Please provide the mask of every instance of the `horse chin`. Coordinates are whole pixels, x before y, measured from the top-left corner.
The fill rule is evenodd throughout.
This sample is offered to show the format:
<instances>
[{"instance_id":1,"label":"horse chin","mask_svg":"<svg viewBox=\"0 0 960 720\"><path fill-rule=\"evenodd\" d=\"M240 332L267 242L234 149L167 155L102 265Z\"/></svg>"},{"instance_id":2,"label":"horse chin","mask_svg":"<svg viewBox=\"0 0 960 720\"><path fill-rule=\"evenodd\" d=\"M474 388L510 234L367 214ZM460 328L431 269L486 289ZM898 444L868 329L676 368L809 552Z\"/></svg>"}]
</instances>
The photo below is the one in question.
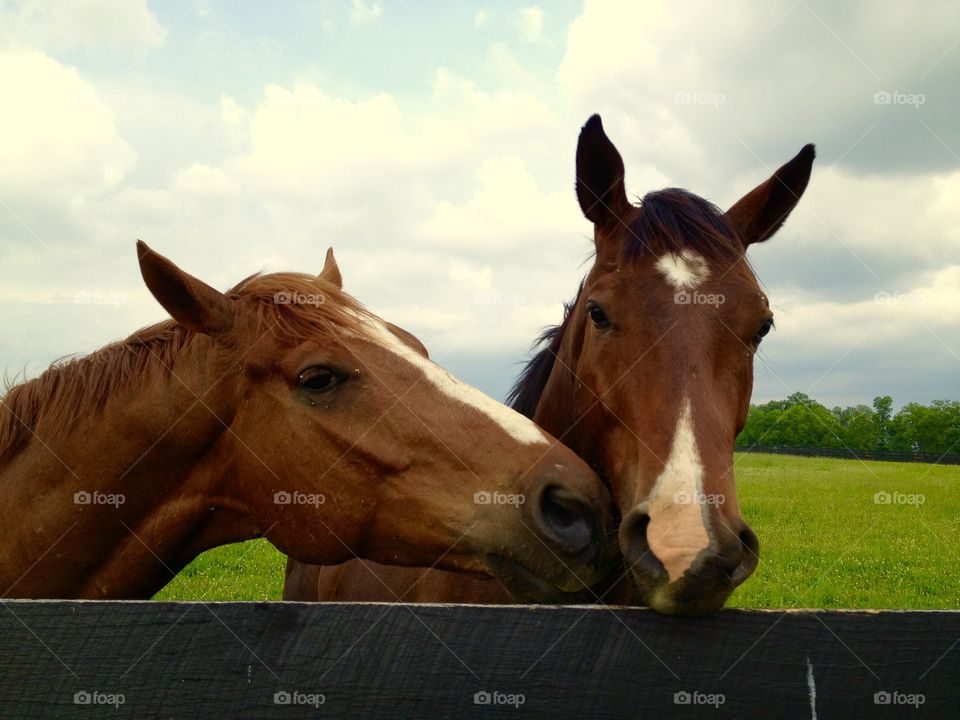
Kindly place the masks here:
<instances>
[{"instance_id":1,"label":"horse chin","mask_svg":"<svg viewBox=\"0 0 960 720\"><path fill-rule=\"evenodd\" d=\"M713 614L722 610L729 595L709 597L701 597L687 602L679 601L670 592L654 594L650 602L650 607L661 614L680 616L698 617Z\"/></svg>"},{"instance_id":2,"label":"horse chin","mask_svg":"<svg viewBox=\"0 0 960 720\"><path fill-rule=\"evenodd\" d=\"M710 592L694 588L685 583L683 577L674 583L665 583L653 584L648 579L631 574L631 585L636 603L648 606L660 614L693 617L709 615L721 611L733 590L719 589Z\"/></svg>"},{"instance_id":3,"label":"horse chin","mask_svg":"<svg viewBox=\"0 0 960 720\"><path fill-rule=\"evenodd\" d=\"M500 555L488 555L487 560L491 572L505 587L513 600L518 603L576 604L590 601L593 596L582 581L574 576L566 575L562 578L552 581L536 574L525 566L507 557Z\"/></svg>"}]
</instances>

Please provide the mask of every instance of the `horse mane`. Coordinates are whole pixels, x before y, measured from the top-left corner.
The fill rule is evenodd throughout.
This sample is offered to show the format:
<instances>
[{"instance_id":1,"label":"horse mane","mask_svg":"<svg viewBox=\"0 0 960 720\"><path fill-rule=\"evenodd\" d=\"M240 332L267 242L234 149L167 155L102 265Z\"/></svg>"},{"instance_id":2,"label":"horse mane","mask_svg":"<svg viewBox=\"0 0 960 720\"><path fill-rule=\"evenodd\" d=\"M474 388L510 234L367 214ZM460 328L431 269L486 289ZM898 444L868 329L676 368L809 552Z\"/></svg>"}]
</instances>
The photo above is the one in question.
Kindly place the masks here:
<instances>
[{"instance_id":1,"label":"horse mane","mask_svg":"<svg viewBox=\"0 0 960 720\"><path fill-rule=\"evenodd\" d=\"M105 346L87 355L59 358L36 378L17 384L5 382L5 394L0 401L4 411L0 416L0 461L8 460L33 436L47 438L62 431L75 421L99 412L116 391L142 382L158 373L169 375L176 362L191 351L200 334L188 330L173 320L167 320L138 330L125 339ZM329 341L346 331L362 335L370 334L367 322L372 316L359 302L332 284L297 272L249 276L225 294L241 303L255 316L255 333L270 333L283 344L294 344L308 337ZM312 302L283 302L283 294L289 299L306 298Z\"/></svg>"},{"instance_id":2,"label":"horse mane","mask_svg":"<svg viewBox=\"0 0 960 720\"><path fill-rule=\"evenodd\" d=\"M564 304L564 314L562 322L558 325L545 328L541 334L533 343L532 349L540 348L526 365L508 393L506 401L510 407L525 416L532 419L547 381L553 369L559 349L573 310L576 306L583 289L584 282L581 281L577 294L571 302Z\"/></svg>"},{"instance_id":3,"label":"horse mane","mask_svg":"<svg viewBox=\"0 0 960 720\"><path fill-rule=\"evenodd\" d=\"M619 258L629 266L637 264L643 257L673 253L694 252L710 260L721 262L735 262L744 258L744 249L722 211L714 204L695 194L681 188L669 188L646 194L640 201L638 217L626 228L625 241ZM574 300L564 305L564 316L561 324L546 328L532 345L536 353L527 363L507 396L507 405L529 418L533 416L556 361L556 356L568 327L572 310L576 306L583 291L585 280L581 282Z\"/></svg>"}]
</instances>

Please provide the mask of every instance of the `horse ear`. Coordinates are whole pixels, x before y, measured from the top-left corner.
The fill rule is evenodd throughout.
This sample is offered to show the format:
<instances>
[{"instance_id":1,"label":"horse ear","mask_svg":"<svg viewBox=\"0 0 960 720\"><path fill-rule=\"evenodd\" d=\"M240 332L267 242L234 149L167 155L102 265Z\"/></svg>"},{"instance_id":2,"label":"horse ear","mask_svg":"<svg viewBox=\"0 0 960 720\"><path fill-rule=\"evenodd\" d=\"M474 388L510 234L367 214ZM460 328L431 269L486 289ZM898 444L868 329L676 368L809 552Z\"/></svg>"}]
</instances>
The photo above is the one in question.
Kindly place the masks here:
<instances>
[{"instance_id":1,"label":"horse ear","mask_svg":"<svg viewBox=\"0 0 960 720\"><path fill-rule=\"evenodd\" d=\"M602 227L616 221L630 208L625 189L623 160L617 149L605 134L600 115L591 116L581 130L576 151L576 190L579 203L584 215L598 226Z\"/></svg>"},{"instance_id":2,"label":"horse ear","mask_svg":"<svg viewBox=\"0 0 960 720\"><path fill-rule=\"evenodd\" d=\"M195 332L214 335L227 331L233 324L235 311L232 301L220 292L182 270L169 260L150 249L146 244L137 240L137 252L142 276L150 292L178 323Z\"/></svg>"},{"instance_id":3,"label":"horse ear","mask_svg":"<svg viewBox=\"0 0 960 720\"><path fill-rule=\"evenodd\" d=\"M795 157L777 170L769 179L752 190L729 209L725 215L745 247L769 239L782 225L799 200L808 184L815 155L815 146L807 143Z\"/></svg>"},{"instance_id":4,"label":"horse ear","mask_svg":"<svg viewBox=\"0 0 960 720\"><path fill-rule=\"evenodd\" d=\"M334 255L333 249L331 246L327 251L323 268L318 277L320 279L330 283L342 289L343 285L342 276Z\"/></svg>"}]
</instances>

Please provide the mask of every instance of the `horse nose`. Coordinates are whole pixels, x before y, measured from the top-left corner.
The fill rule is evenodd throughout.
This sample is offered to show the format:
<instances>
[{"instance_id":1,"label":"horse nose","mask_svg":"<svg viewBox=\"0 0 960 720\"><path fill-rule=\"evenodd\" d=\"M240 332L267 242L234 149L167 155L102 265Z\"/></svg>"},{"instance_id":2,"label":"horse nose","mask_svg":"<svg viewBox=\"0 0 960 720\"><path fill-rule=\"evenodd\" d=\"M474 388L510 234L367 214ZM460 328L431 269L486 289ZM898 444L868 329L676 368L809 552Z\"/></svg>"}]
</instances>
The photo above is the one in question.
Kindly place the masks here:
<instances>
[{"instance_id":1,"label":"horse nose","mask_svg":"<svg viewBox=\"0 0 960 720\"><path fill-rule=\"evenodd\" d=\"M645 584L657 586L676 582L683 578L687 591L699 585L712 589L731 591L749 577L757 567L759 560L759 540L748 524L739 519L737 528L727 528L706 547L689 551L690 556L683 565L687 568L681 577L670 577L664 566L664 558L659 557L651 546L647 531L650 523L650 517L644 510L634 509L623 519L620 531L620 547L628 568L643 579ZM664 552L670 551L674 556L683 553L682 549L668 548Z\"/></svg>"},{"instance_id":2,"label":"horse nose","mask_svg":"<svg viewBox=\"0 0 960 720\"><path fill-rule=\"evenodd\" d=\"M559 473L547 472L539 480L533 494L533 502L530 508L532 519L538 533L546 538L557 551L568 559L595 565L599 562L603 553L607 512L605 498L591 497L576 486L577 482L570 483L569 471L565 471L563 482ZM589 477L584 473L584 482Z\"/></svg>"}]
</instances>

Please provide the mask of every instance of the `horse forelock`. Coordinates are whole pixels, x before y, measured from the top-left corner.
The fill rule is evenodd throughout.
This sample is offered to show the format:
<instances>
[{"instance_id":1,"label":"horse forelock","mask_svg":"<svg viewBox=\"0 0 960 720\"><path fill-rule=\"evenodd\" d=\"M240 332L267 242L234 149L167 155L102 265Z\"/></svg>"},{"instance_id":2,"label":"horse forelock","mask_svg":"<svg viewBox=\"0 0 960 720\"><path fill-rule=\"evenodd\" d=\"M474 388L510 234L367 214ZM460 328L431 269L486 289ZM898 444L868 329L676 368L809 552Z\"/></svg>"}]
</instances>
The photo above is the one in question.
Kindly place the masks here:
<instances>
[{"instance_id":1,"label":"horse forelock","mask_svg":"<svg viewBox=\"0 0 960 720\"><path fill-rule=\"evenodd\" d=\"M695 194L681 188L669 188L648 193L641 199L637 216L625 230L625 240L622 245L621 256L631 262L643 257L694 252L709 261L726 263L735 262L744 257L744 249L724 214L716 205Z\"/></svg>"}]
</instances>

